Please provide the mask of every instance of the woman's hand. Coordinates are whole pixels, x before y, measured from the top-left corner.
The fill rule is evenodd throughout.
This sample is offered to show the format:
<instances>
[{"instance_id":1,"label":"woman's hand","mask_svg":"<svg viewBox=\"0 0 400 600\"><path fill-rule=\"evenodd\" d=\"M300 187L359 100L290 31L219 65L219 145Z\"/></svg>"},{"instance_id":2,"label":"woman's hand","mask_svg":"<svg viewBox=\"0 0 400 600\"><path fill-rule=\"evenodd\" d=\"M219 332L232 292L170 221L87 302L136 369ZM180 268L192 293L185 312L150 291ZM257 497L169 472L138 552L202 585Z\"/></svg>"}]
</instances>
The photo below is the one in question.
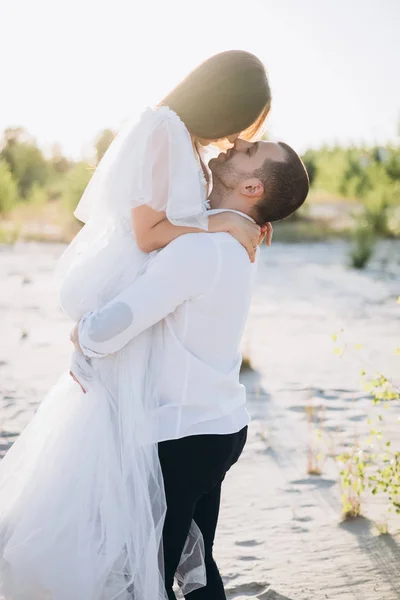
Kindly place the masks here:
<instances>
[{"instance_id":1,"label":"woman's hand","mask_svg":"<svg viewBox=\"0 0 400 600\"><path fill-rule=\"evenodd\" d=\"M82 354L83 354L82 350L79 343L79 323L80 322L76 323L70 334L70 340L73 344L74 345L76 350Z\"/></svg>"},{"instance_id":2,"label":"woman's hand","mask_svg":"<svg viewBox=\"0 0 400 600\"><path fill-rule=\"evenodd\" d=\"M267 224L261 227L261 235L259 243L260 246L264 241L265 239L266 244L269 248L271 246L273 234L273 229L272 225L269 221Z\"/></svg>"},{"instance_id":3,"label":"woman's hand","mask_svg":"<svg viewBox=\"0 0 400 600\"><path fill-rule=\"evenodd\" d=\"M86 393L86 390L73 371L73 369L77 368L76 356L82 357L83 360L85 360L82 350L79 343L79 321L74 327L70 334L70 341L75 345L76 352L73 356L72 364L70 369L69 374L76 383L80 386L83 393ZM75 362L74 360L75 357Z\"/></svg>"},{"instance_id":4,"label":"woman's hand","mask_svg":"<svg viewBox=\"0 0 400 600\"><path fill-rule=\"evenodd\" d=\"M262 239L262 230L256 223L238 214L226 211L209 217L209 232L226 232L231 234L247 251L251 262L255 262L256 251L260 242Z\"/></svg>"}]
</instances>

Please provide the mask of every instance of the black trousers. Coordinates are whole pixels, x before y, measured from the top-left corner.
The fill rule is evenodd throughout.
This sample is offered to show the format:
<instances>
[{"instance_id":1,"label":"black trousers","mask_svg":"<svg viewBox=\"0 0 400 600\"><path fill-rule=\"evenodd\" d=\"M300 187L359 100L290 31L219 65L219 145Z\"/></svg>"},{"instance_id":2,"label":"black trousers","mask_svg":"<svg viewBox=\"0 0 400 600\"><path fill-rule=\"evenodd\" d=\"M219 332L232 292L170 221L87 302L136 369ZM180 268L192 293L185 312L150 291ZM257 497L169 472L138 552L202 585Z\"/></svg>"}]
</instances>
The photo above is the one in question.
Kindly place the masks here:
<instances>
[{"instance_id":1,"label":"black trousers","mask_svg":"<svg viewBox=\"0 0 400 600\"><path fill-rule=\"evenodd\" d=\"M164 479L164 484L166 496L167 510L163 533L163 538L166 588L169 600L177 600L173 590L174 577L193 518L203 534L205 548L205 559L207 579L207 585L203 588L196 590L184 597L190 600L226 600L222 581L212 553L219 512L222 481L230 467L239 459L245 444L247 435L247 426L237 433L222 435L198 435L159 443L159 456Z\"/></svg>"}]
</instances>

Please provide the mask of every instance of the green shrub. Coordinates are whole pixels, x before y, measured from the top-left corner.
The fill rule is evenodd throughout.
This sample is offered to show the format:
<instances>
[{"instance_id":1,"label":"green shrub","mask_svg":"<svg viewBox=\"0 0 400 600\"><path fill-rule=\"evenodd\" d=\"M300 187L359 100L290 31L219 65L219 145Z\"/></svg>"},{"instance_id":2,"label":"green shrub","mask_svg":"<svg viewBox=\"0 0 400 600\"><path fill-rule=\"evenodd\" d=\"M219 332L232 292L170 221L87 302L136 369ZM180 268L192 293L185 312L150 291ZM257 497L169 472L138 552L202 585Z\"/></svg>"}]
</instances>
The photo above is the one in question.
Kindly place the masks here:
<instances>
[{"instance_id":1,"label":"green shrub","mask_svg":"<svg viewBox=\"0 0 400 600\"><path fill-rule=\"evenodd\" d=\"M316 152L312 150L308 150L302 157L303 162L306 168L311 186L312 186L315 180L317 172L317 167Z\"/></svg>"},{"instance_id":2,"label":"green shrub","mask_svg":"<svg viewBox=\"0 0 400 600\"><path fill-rule=\"evenodd\" d=\"M49 195L46 189L37 184L34 184L29 193L26 200L30 205L38 208L44 206L48 201Z\"/></svg>"},{"instance_id":3,"label":"green shrub","mask_svg":"<svg viewBox=\"0 0 400 600\"><path fill-rule=\"evenodd\" d=\"M376 241L375 231L362 217L355 227L352 236L352 244L350 252L350 261L352 268L361 269L365 268L372 257L374 252Z\"/></svg>"},{"instance_id":4,"label":"green shrub","mask_svg":"<svg viewBox=\"0 0 400 600\"><path fill-rule=\"evenodd\" d=\"M15 206L18 201L18 189L17 184L14 179L9 168L8 164L4 160L0 160L0 216L4 216Z\"/></svg>"},{"instance_id":5,"label":"green shrub","mask_svg":"<svg viewBox=\"0 0 400 600\"><path fill-rule=\"evenodd\" d=\"M394 233L390 231L390 219L395 208L400 206L400 148L388 145L384 147L363 148L359 147L342 148L338 147L329 148L325 147L315 151L308 151L304 156L306 164L311 164L314 177L314 188L341 197L360 200L365 207L365 217L377 235L385 236Z\"/></svg>"},{"instance_id":6,"label":"green shrub","mask_svg":"<svg viewBox=\"0 0 400 600\"><path fill-rule=\"evenodd\" d=\"M85 162L81 162L76 164L64 177L61 187L61 197L64 204L69 211L73 212L75 209L93 173L93 169Z\"/></svg>"},{"instance_id":7,"label":"green shrub","mask_svg":"<svg viewBox=\"0 0 400 600\"><path fill-rule=\"evenodd\" d=\"M21 199L25 199L28 195L34 184L43 185L47 180L49 173L49 165L41 150L36 145L34 141L21 129L12 130L5 131L5 142L0 155L1 159L6 161L13 176L18 185L19 195Z\"/></svg>"},{"instance_id":8,"label":"green shrub","mask_svg":"<svg viewBox=\"0 0 400 600\"><path fill-rule=\"evenodd\" d=\"M7 223L3 225L0 224L0 244L13 244L19 240L21 232L21 226L18 224L13 224ZM9 227L6 225L10 225Z\"/></svg>"}]
</instances>

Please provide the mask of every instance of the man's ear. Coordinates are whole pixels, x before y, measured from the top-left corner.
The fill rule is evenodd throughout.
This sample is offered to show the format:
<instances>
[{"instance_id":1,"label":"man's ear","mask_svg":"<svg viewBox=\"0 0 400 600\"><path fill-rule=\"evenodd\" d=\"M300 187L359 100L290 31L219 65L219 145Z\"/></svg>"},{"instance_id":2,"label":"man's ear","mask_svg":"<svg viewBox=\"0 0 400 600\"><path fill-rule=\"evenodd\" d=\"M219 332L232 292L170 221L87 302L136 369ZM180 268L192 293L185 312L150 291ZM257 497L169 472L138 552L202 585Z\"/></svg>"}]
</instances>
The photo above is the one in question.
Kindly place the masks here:
<instances>
[{"instance_id":1,"label":"man's ear","mask_svg":"<svg viewBox=\"0 0 400 600\"><path fill-rule=\"evenodd\" d=\"M262 196L264 191L264 187L261 181L256 178L251 178L253 179L248 179L240 183L240 191L243 195L248 197L248 199L255 199Z\"/></svg>"}]
</instances>

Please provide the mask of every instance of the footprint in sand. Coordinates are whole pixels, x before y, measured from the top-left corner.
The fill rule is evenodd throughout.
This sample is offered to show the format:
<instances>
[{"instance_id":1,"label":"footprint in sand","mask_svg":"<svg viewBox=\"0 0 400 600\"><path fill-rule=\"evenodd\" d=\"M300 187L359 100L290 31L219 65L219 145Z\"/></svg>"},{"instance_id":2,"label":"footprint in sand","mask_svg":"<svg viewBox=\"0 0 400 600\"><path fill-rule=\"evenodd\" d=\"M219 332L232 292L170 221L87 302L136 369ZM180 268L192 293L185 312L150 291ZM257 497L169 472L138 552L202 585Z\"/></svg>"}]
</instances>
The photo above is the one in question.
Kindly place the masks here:
<instances>
[{"instance_id":1,"label":"footprint in sand","mask_svg":"<svg viewBox=\"0 0 400 600\"><path fill-rule=\"evenodd\" d=\"M294 599L280 594L269 588L269 584L263 585L253 582L248 584L244 584L227 590L227 600L247 600L251 599L258 600L294 600Z\"/></svg>"},{"instance_id":2,"label":"footprint in sand","mask_svg":"<svg viewBox=\"0 0 400 600\"><path fill-rule=\"evenodd\" d=\"M266 593L261 595L256 598L259 600L294 600L286 596L282 595L278 593L273 590L268 590Z\"/></svg>"},{"instance_id":3,"label":"footprint in sand","mask_svg":"<svg viewBox=\"0 0 400 600\"><path fill-rule=\"evenodd\" d=\"M235 542L235 545L239 546L248 547L253 547L259 545L263 544L262 543L255 540L245 540L243 541L239 541Z\"/></svg>"},{"instance_id":4,"label":"footprint in sand","mask_svg":"<svg viewBox=\"0 0 400 600\"><path fill-rule=\"evenodd\" d=\"M227 600L241 600L253 598L255 600L263 600L267 598L266 594L268 590L269 584L259 584L255 582L249 583L231 587L226 589L227 596Z\"/></svg>"},{"instance_id":5,"label":"footprint in sand","mask_svg":"<svg viewBox=\"0 0 400 600\"><path fill-rule=\"evenodd\" d=\"M335 485L337 481L330 479L328 479L320 477L309 477L311 478L306 478L302 479L294 480L290 482L292 485L310 485L310 484L315 486L329 488Z\"/></svg>"}]
</instances>

